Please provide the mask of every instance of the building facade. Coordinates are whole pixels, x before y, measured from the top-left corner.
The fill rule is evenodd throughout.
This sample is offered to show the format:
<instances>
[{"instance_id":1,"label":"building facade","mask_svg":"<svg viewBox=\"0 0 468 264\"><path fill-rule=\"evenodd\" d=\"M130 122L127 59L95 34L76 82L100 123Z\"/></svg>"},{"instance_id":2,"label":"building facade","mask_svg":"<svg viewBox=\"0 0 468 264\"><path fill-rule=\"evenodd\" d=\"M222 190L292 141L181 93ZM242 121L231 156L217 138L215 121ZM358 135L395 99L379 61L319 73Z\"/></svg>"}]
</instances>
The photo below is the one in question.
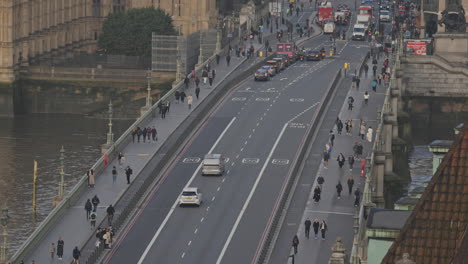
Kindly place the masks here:
<instances>
[{"instance_id":1,"label":"building facade","mask_svg":"<svg viewBox=\"0 0 468 264\"><path fill-rule=\"evenodd\" d=\"M174 21L182 34L188 34L196 31L215 27L217 22L216 0L79 0L0 0L0 82L11 82L15 80L15 72L20 65L27 66L29 62L43 58L70 56L77 52L95 52L97 39L101 29L102 22L109 13L122 11L129 8L154 7L160 7L173 16Z\"/></svg>"}]
</instances>

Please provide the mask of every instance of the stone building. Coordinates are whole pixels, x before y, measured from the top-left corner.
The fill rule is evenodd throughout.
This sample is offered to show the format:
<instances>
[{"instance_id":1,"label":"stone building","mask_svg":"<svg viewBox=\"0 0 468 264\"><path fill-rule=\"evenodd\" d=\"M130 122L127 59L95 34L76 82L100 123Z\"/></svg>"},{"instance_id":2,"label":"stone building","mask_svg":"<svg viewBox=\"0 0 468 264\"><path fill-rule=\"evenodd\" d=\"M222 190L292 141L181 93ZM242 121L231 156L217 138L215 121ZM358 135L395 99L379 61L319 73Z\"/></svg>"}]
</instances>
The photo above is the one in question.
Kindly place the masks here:
<instances>
[{"instance_id":1,"label":"stone building","mask_svg":"<svg viewBox=\"0 0 468 264\"><path fill-rule=\"evenodd\" d=\"M48 57L71 56L77 52L93 52L96 48L96 41L101 29L102 22L109 13L121 11L130 8L137 8L153 6L162 8L172 15L175 23L180 26L181 33L188 34L203 29L216 27L217 19L216 0L199 0L195 1L189 0L0 0L0 82L11 82L15 80L15 73L20 65L27 66L28 62Z\"/></svg>"}]
</instances>

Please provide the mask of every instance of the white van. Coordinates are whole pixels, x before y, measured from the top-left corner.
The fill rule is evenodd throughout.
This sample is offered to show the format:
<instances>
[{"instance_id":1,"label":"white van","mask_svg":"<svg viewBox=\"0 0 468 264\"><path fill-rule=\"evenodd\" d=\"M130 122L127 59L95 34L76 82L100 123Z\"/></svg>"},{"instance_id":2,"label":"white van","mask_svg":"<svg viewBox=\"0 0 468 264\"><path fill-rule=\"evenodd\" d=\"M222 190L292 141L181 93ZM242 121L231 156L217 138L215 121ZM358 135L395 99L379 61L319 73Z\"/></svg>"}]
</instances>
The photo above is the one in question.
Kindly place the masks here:
<instances>
[{"instance_id":1,"label":"white van","mask_svg":"<svg viewBox=\"0 0 468 264\"><path fill-rule=\"evenodd\" d=\"M356 24L361 24L365 25L366 29L369 28L371 21L371 19L369 15L357 15L356 22Z\"/></svg>"},{"instance_id":2,"label":"white van","mask_svg":"<svg viewBox=\"0 0 468 264\"><path fill-rule=\"evenodd\" d=\"M365 40L365 36L367 27L365 25L361 24L355 24L353 28L352 39L353 40Z\"/></svg>"},{"instance_id":3,"label":"white van","mask_svg":"<svg viewBox=\"0 0 468 264\"><path fill-rule=\"evenodd\" d=\"M224 173L225 163L225 158L220 154L206 154L202 163L202 175L221 175Z\"/></svg>"},{"instance_id":4,"label":"white van","mask_svg":"<svg viewBox=\"0 0 468 264\"><path fill-rule=\"evenodd\" d=\"M333 21L329 20L324 20L324 24L323 28L324 26L323 32L326 34L330 34L334 33L335 29L335 23Z\"/></svg>"}]
</instances>

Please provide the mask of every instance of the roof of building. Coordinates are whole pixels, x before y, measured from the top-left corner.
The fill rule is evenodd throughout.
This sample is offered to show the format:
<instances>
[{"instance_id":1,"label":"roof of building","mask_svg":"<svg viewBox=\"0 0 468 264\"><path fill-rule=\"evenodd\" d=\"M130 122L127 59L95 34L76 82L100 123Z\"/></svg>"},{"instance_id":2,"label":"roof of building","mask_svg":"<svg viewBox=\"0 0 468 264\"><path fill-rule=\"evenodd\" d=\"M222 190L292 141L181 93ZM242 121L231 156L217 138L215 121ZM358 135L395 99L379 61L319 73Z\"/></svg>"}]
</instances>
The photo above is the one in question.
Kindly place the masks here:
<instances>
[{"instance_id":1,"label":"roof of building","mask_svg":"<svg viewBox=\"0 0 468 264\"><path fill-rule=\"evenodd\" d=\"M420 198L408 197L410 196L407 196L403 197L396 201L395 204L406 205L416 205L419 199Z\"/></svg>"},{"instance_id":2,"label":"roof of building","mask_svg":"<svg viewBox=\"0 0 468 264\"><path fill-rule=\"evenodd\" d=\"M402 258L403 253L410 253L410 259L418 263L430 264L449 263L460 254L464 254L462 245L468 243L466 232L468 224L468 129L466 125L454 142L413 211L396 239L381 262L385 264L393 264Z\"/></svg>"},{"instance_id":3,"label":"roof of building","mask_svg":"<svg viewBox=\"0 0 468 264\"><path fill-rule=\"evenodd\" d=\"M411 213L411 211L403 210L382 209L380 208L372 208L369 213L367 224L367 228L382 229L391 229L400 230L404 225L407 219Z\"/></svg>"}]
</instances>

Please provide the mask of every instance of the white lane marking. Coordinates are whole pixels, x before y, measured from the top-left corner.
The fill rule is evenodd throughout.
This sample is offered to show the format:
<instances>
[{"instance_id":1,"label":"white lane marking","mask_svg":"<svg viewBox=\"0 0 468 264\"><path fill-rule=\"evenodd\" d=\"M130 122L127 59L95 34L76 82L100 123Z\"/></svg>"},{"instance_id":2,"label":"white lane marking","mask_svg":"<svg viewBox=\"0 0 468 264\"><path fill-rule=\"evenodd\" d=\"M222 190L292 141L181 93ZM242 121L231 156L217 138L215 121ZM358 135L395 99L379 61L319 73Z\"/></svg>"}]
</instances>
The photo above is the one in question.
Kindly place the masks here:
<instances>
[{"instance_id":1,"label":"white lane marking","mask_svg":"<svg viewBox=\"0 0 468 264\"><path fill-rule=\"evenodd\" d=\"M227 173L228 175L230 172L230 170L228 170ZM221 182L224 182L224 178L223 181Z\"/></svg>"},{"instance_id":2,"label":"white lane marking","mask_svg":"<svg viewBox=\"0 0 468 264\"><path fill-rule=\"evenodd\" d=\"M238 159L240 155L238 154L236 157L236 159Z\"/></svg>"},{"instance_id":3,"label":"white lane marking","mask_svg":"<svg viewBox=\"0 0 468 264\"><path fill-rule=\"evenodd\" d=\"M190 246L192 242L193 241L189 241L188 244L188 246Z\"/></svg>"},{"instance_id":4,"label":"white lane marking","mask_svg":"<svg viewBox=\"0 0 468 264\"><path fill-rule=\"evenodd\" d=\"M244 144L247 145L248 141L245 141Z\"/></svg>"},{"instance_id":5,"label":"white lane marking","mask_svg":"<svg viewBox=\"0 0 468 264\"><path fill-rule=\"evenodd\" d=\"M217 191L220 191L220 187L219 188L218 186Z\"/></svg>"},{"instance_id":6,"label":"white lane marking","mask_svg":"<svg viewBox=\"0 0 468 264\"><path fill-rule=\"evenodd\" d=\"M201 222L205 221L204 220L204 217L202 217L200 221Z\"/></svg>"},{"instance_id":7,"label":"white lane marking","mask_svg":"<svg viewBox=\"0 0 468 264\"><path fill-rule=\"evenodd\" d=\"M228 247L239 224L255 192L257 187L272 156L274 152L288 125L288 123L285 123L272 148L268 156L265 161L263 166L247 198L246 202L245 202L241 211L237 218L231 231L217 260L216 264L220 264Z\"/></svg>"},{"instance_id":8,"label":"white lane marking","mask_svg":"<svg viewBox=\"0 0 468 264\"><path fill-rule=\"evenodd\" d=\"M186 157L188 158L184 158L183 163L196 163L200 162L201 158L197 157Z\"/></svg>"},{"instance_id":9,"label":"white lane marking","mask_svg":"<svg viewBox=\"0 0 468 264\"><path fill-rule=\"evenodd\" d=\"M289 160L287 159L273 159L272 162L272 164L279 165L285 165L289 164Z\"/></svg>"},{"instance_id":10,"label":"white lane marking","mask_svg":"<svg viewBox=\"0 0 468 264\"><path fill-rule=\"evenodd\" d=\"M256 126L259 126L259 123L257 123Z\"/></svg>"},{"instance_id":11,"label":"white lane marking","mask_svg":"<svg viewBox=\"0 0 468 264\"><path fill-rule=\"evenodd\" d=\"M142 264L153 245L165 226L171 216L175 210L176 206L177 208L178 199L176 199L166 217L162 223L146 248L139 260L137 264ZM219 143L230 127L234 122L236 119L236 117L233 117L229 124L226 127L220 135L207 154L211 154L212 152ZM185 188L189 187L191 183L199 172L202 166L201 162L187 183L184 188ZM207 209L208 210L209 206Z\"/></svg>"},{"instance_id":12,"label":"white lane marking","mask_svg":"<svg viewBox=\"0 0 468 264\"><path fill-rule=\"evenodd\" d=\"M249 139L253 136L250 134L249 137Z\"/></svg>"},{"instance_id":13,"label":"white lane marking","mask_svg":"<svg viewBox=\"0 0 468 264\"><path fill-rule=\"evenodd\" d=\"M319 104L321 102L317 102L315 103L311 106L307 108L303 111L288 121L288 123L292 122L293 121L302 115L309 110L313 108Z\"/></svg>"},{"instance_id":14,"label":"white lane marking","mask_svg":"<svg viewBox=\"0 0 468 264\"><path fill-rule=\"evenodd\" d=\"M183 252L181 256L181 258L184 258L185 254L185 252Z\"/></svg>"},{"instance_id":15,"label":"white lane marking","mask_svg":"<svg viewBox=\"0 0 468 264\"><path fill-rule=\"evenodd\" d=\"M209 211L210 207L208 206L206 209L206 211Z\"/></svg>"},{"instance_id":16,"label":"white lane marking","mask_svg":"<svg viewBox=\"0 0 468 264\"><path fill-rule=\"evenodd\" d=\"M196 228L194 232L194 234L197 234L198 230L198 228Z\"/></svg>"},{"instance_id":17,"label":"white lane marking","mask_svg":"<svg viewBox=\"0 0 468 264\"><path fill-rule=\"evenodd\" d=\"M222 181L223 183L225 180L225 178L223 178ZM229 171L228 172L229 174Z\"/></svg>"},{"instance_id":18,"label":"white lane marking","mask_svg":"<svg viewBox=\"0 0 468 264\"><path fill-rule=\"evenodd\" d=\"M214 201L215 200L215 196L213 196L211 200Z\"/></svg>"}]
</instances>

